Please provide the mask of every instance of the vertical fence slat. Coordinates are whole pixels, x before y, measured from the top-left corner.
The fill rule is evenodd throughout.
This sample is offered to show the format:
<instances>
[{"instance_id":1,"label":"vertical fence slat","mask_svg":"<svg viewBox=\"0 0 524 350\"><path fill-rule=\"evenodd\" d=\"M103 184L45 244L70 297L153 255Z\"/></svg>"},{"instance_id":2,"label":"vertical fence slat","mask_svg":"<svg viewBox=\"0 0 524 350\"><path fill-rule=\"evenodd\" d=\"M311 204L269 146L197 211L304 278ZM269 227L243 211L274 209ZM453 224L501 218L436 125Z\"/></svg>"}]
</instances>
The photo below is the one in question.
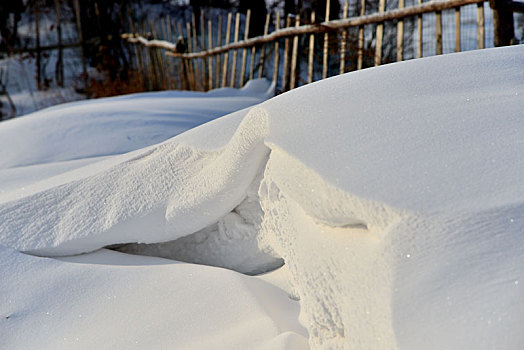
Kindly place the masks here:
<instances>
[{"instance_id":1,"label":"vertical fence slat","mask_svg":"<svg viewBox=\"0 0 524 350\"><path fill-rule=\"evenodd\" d=\"M384 27L384 23L379 23L378 25L377 23L376 36L375 58L374 60L375 66L379 66L381 64L382 58L382 47L383 37ZM385 9L385 0L380 0L379 3L379 13L383 13Z\"/></svg>"},{"instance_id":2,"label":"vertical fence slat","mask_svg":"<svg viewBox=\"0 0 524 350\"><path fill-rule=\"evenodd\" d=\"M84 83L84 87L87 88L87 70L85 56L85 47L81 22L80 7L79 0L74 0L75 19L77 28L78 36L81 47L81 60L83 77ZM135 48L135 55L138 56L137 51ZM131 22L132 24L132 16L130 16ZM134 27L132 30L134 31Z\"/></svg>"},{"instance_id":3,"label":"vertical fence slat","mask_svg":"<svg viewBox=\"0 0 524 350\"><path fill-rule=\"evenodd\" d=\"M327 78L328 72L328 51L329 39L329 35L326 31L326 33L324 33L323 52L323 66L322 79L323 79ZM325 20L324 18L324 22L328 22L330 17L330 1L328 0L326 2Z\"/></svg>"},{"instance_id":4,"label":"vertical fence slat","mask_svg":"<svg viewBox=\"0 0 524 350\"><path fill-rule=\"evenodd\" d=\"M221 54L217 54L215 58L216 60L215 64L216 70L216 88L220 87L221 79L221 70L222 66L221 61ZM217 47L221 46L222 36L222 15L218 15L218 21L217 38L216 45Z\"/></svg>"},{"instance_id":5,"label":"vertical fence slat","mask_svg":"<svg viewBox=\"0 0 524 350\"><path fill-rule=\"evenodd\" d=\"M297 64L298 48L298 42L299 36L295 35L293 39L292 57L291 64L290 88L290 89L294 89L296 85L296 77L297 73L296 68ZM299 27L300 25L300 15L297 15L295 19L295 27Z\"/></svg>"},{"instance_id":6,"label":"vertical fence slat","mask_svg":"<svg viewBox=\"0 0 524 350\"><path fill-rule=\"evenodd\" d=\"M247 57L247 48L243 48L242 55L241 71L240 78L240 87L244 86L245 80L245 76ZM248 39L249 35L249 30L251 14L251 10L249 9L248 9L246 14L246 18L244 34L244 38L245 42Z\"/></svg>"},{"instance_id":7,"label":"vertical fence slat","mask_svg":"<svg viewBox=\"0 0 524 350\"><path fill-rule=\"evenodd\" d=\"M204 51L206 49L206 45L205 34L206 34L205 25L204 11L201 11L200 16L200 27L201 51ZM209 89L208 82L208 72L205 58L202 58L201 61L202 71L202 75L204 91L206 91Z\"/></svg>"},{"instance_id":8,"label":"vertical fence slat","mask_svg":"<svg viewBox=\"0 0 524 350\"><path fill-rule=\"evenodd\" d=\"M35 20L36 40L36 59L37 81L37 86L38 90L42 90L41 81L42 83L41 74L41 60L40 37L39 14L39 8L38 3L36 0L34 3L34 16Z\"/></svg>"},{"instance_id":9,"label":"vertical fence slat","mask_svg":"<svg viewBox=\"0 0 524 350\"><path fill-rule=\"evenodd\" d=\"M442 12L440 11L436 11L435 16L436 33L435 31L436 39L436 55L440 55L443 53L442 40Z\"/></svg>"},{"instance_id":10,"label":"vertical fence slat","mask_svg":"<svg viewBox=\"0 0 524 350\"><path fill-rule=\"evenodd\" d=\"M233 52L232 66L231 73L231 81L230 86L235 88L236 72L237 58L237 54L238 50L234 49ZM239 29L240 19L240 13L236 13L235 25L234 38L234 43L238 42Z\"/></svg>"},{"instance_id":11,"label":"vertical fence slat","mask_svg":"<svg viewBox=\"0 0 524 350\"><path fill-rule=\"evenodd\" d=\"M345 73L345 58L346 50L347 34L347 29L343 29L342 34L341 41L340 64L339 73L341 74ZM343 15L343 19L347 19L348 15L348 8L349 4L347 0L344 2Z\"/></svg>"},{"instance_id":12,"label":"vertical fence slat","mask_svg":"<svg viewBox=\"0 0 524 350\"><path fill-rule=\"evenodd\" d=\"M64 86L64 78L63 55L62 35L61 16L60 0L55 0L55 4L56 20L57 24L56 29L57 29L58 45L58 57L55 70L55 73L57 84L62 87Z\"/></svg>"},{"instance_id":13,"label":"vertical fence slat","mask_svg":"<svg viewBox=\"0 0 524 350\"><path fill-rule=\"evenodd\" d=\"M288 53L289 49L289 37L285 37L284 48L284 59L283 72L283 76L282 91L286 91L288 88L287 86L289 74L289 66L289 57ZM289 28L291 24L291 17L289 14L286 19L286 28Z\"/></svg>"},{"instance_id":14,"label":"vertical fence slat","mask_svg":"<svg viewBox=\"0 0 524 350\"><path fill-rule=\"evenodd\" d=\"M137 69L139 70L139 74L138 74L140 82L139 82L142 87L144 87L144 75L143 77L144 69L142 59L142 55L138 53L142 45L133 45L133 49L135 57L136 62L138 65ZM131 11L131 8L129 8L129 21L130 29L135 36L137 31L133 18ZM82 62L83 68L85 71L85 59L83 53L83 47L82 50ZM75 0L75 7L77 6L78 0ZM78 22L80 19L78 13ZM76 25L80 25L79 21ZM82 74L86 75L86 71ZM85 81L86 85L88 83Z\"/></svg>"},{"instance_id":15,"label":"vertical fence slat","mask_svg":"<svg viewBox=\"0 0 524 350\"><path fill-rule=\"evenodd\" d=\"M183 76L183 72L179 69L179 65L177 65L177 60L171 58L170 62L171 62L172 75L173 85L174 89L179 90L183 90L182 84ZM176 43L178 38L177 33L176 23L174 23L172 18L168 15L168 27L170 35L172 42Z\"/></svg>"},{"instance_id":16,"label":"vertical fence slat","mask_svg":"<svg viewBox=\"0 0 524 350\"><path fill-rule=\"evenodd\" d=\"M485 48L485 44L484 15L484 3L482 2L477 4L477 38L478 44L476 48L481 49Z\"/></svg>"},{"instance_id":17,"label":"vertical fence slat","mask_svg":"<svg viewBox=\"0 0 524 350\"><path fill-rule=\"evenodd\" d=\"M256 47L254 44L251 49L250 65L249 76L249 80L252 80L254 75L255 58L256 54Z\"/></svg>"},{"instance_id":18,"label":"vertical fence slat","mask_svg":"<svg viewBox=\"0 0 524 350\"><path fill-rule=\"evenodd\" d=\"M189 84L189 78L188 74L187 61L185 58L181 58L179 62L179 69L182 74L182 78L183 80L181 83L181 87L182 85L184 90L188 90L190 89ZM185 39L183 39L184 35L183 31L183 27L181 23L175 20L174 25L178 32L179 37L181 37L184 42L184 46L186 43Z\"/></svg>"},{"instance_id":19,"label":"vertical fence slat","mask_svg":"<svg viewBox=\"0 0 524 350\"><path fill-rule=\"evenodd\" d=\"M188 59L189 82L191 90L196 90L195 74L194 69L193 59ZM194 51L193 47L194 41L192 41L191 26L191 25L188 21L186 24L186 32L188 44L188 53L190 53Z\"/></svg>"},{"instance_id":20,"label":"vertical fence slat","mask_svg":"<svg viewBox=\"0 0 524 350\"><path fill-rule=\"evenodd\" d=\"M229 52L225 52L224 55L224 59L222 75L222 87L226 87L227 80L228 62L228 56ZM225 45L229 44L231 27L232 18L232 14L228 12L227 25L226 34Z\"/></svg>"},{"instance_id":21,"label":"vertical fence slat","mask_svg":"<svg viewBox=\"0 0 524 350\"><path fill-rule=\"evenodd\" d=\"M162 59L162 64L163 62L162 69L163 67L164 88L171 90L171 80L169 76L168 75L170 70L169 67L170 66L168 62L167 63L165 59ZM164 18L164 19L160 21L163 39L164 40L168 41L169 40L168 36L168 32L166 24L166 18Z\"/></svg>"},{"instance_id":22,"label":"vertical fence slat","mask_svg":"<svg viewBox=\"0 0 524 350\"><path fill-rule=\"evenodd\" d=\"M460 7L455 8L455 51L460 53L461 49L461 39L460 20L460 15L461 17L460 11Z\"/></svg>"},{"instance_id":23,"label":"vertical fence slat","mask_svg":"<svg viewBox=\"0 0 524 350\"><path fill-rule=\"evenodd\" d=\"M260 59L259 65L258 78L262 78L265 63L266 49L266 44L263 44ZM271 14L267 12L264 30L264 36L268 34Z\"/></svg>"},{"instance_id":24,"label":"vertical fence slat","mask_svg":"<svg viewBox=\"0 0 524 350\"><path fill-rule=\"evenodd\" d=\"M154 65L156 80L156 89L160 90L161 89L165 89L164 82L165 84L165 74L163 58L160 49L156 48L152 48L152 52L153 52L155 56ZM154 40L158 39L157 31L156 31L154 22L151 19L150 23L150 27Z\"/></svg>"},{"instance_id":25,"label":"vertical fence slat","mask_svg":"<svg viewBox=\"0 0 524 350\"><path fill-rule=\"evenodd\" d=\"M276 88L278 76L279 68L279 41L275 39L274 52L273 82ZM275 27L275 31L278 31L280 28L280 12L276 12Z\"/></svg>"},{"instance_id":26,"label":"vertical fence slat","mask_svg":"<svg viewBox=\"0 0 524 350\"><path fill-rule=\"evenodd\" d=\"M210 55L208 58L208 85L210 90L213 89L213 57ZM208 19L208 50L210 50L213 48L212 43L212 21Z\"/></svg>"},{"instance_id":27,"label":"vertical fence slat","mask_svg":"<svg viewBox=\"0 0 524 350\"><path fill-rule=\"evenodd\" d=\"M418 15L417 18L417 30L418 34L417 39L417 58L421 58L423 54L423 38L422 15ZM420 5L422 4L422 0L418 0L418 4Z\"/></svg>"},{"instance_id":28,"label":"vertical fence slat","mask_svg":"<svg viewBox=\"0 0 524 350\"><path fill-rule=\"evenodd\" d=\"M314 64L313 66L314 56L314 46L315 36L314 34L310 34L309 41L308 62L308 83L314 82L313 81L313 72ZM314 24L315 22L315 14L314 10L311 14L311 23Z\"/></svg>"},{"instance_id":29,"label":"vertical fence slat","mask_svg":"<svg viewBox=\"0 0 524 350\"><path fill-rule=\"evenodd\" d=\"M397 61L402 61L403 59L403 47L404 39L403 41L404 33L404 21L402 18L398 20L397 27L397 57ZM404 0L399 0L398 8L403 10L405 3L404 5Z\"/></svg>"},{"instance_id":30,"label":"vertical fence slat","mask_svg":"<svg viewBox=\"0 0 524 350\"><path fill-rule=\"evenodd\" d=\"M203 90L203 86L201 85L203 81L202 71L199 68L199 59L195 59L194 61L193 59L194 76L196 80L194 83L196 91L197 90ZM196 18L194 12L192 15L191 27L192 29L193 48L193 52L199 51L198 46L199 45L198 40L196 21Z\"/></svg>"},{"instance_id":31,"label":"vertical fence slat","mask_svg":"<svg viewBox=\"0 0 524 350\"><path fill-rule=\"evenodd\" d=\"M364 28L363 26L359 26L358 35L358 39L357 66L357 70L359 70L363 68L363 55L364 35ZM365 14L365 4L366 0L362 0L361 3L361 7L360 16L364 16Z\"/></svg>"}]
</instances>

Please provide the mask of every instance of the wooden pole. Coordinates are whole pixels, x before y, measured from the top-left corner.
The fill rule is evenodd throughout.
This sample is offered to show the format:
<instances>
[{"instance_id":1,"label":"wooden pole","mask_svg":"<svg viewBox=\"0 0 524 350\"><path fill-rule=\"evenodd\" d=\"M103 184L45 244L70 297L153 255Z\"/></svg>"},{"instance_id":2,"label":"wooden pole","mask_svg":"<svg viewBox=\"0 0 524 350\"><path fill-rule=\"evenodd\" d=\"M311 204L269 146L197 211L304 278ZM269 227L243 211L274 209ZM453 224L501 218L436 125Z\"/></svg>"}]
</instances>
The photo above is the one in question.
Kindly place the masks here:
<instances>
[{"instance_id":1,"label":"wooden pole","mask_svg":"<svg viewBox=\"0 0 524 350\"><path fill-rule=\"evenodd\" d=\"M399 19L397 25L397 61L402 61L403 59L403 47L404 27L404 23L403 19ZM399 0L399 9L405 8L404 7L404 0Z\"/></svg>"},{"instance_id":2,"label":"wooden pole","mask_svg":"<svg viewBox=\"0 0 524 350\"><path fill-rule=\"evenodd\" d=\"M60 1L58 0L54 0L56 16L57 26L58 48L58 57L55 69L55 74L56 80L58 85L62 87L64 86L64 77L63 56L62 37L61 18L61 14Z\"/></svg>"},{"instance_id":3,"label":"wooden pole","mask_svg":"<svg viewBox=\"0 0 524 350\"><path fill-rule=\"evenodd\" d=\"M299 37L297 34L293 39L293 43L291 67L290 85L290 89L294 89L296 86L296 79L297 73L296 69L297 65L298 47L298 41ZM295 19L295 27L299 27L300 25L300 15L298 14Z\"/></svg>"},{"instance_id":4,"label":"wooden pole","mask_svg":"<svg viewBox=\"0 0 524 350\"><path fill-rule=\"evenodd\" d=\"M288 53L289 49L289 39L290 38L286 37L284 47L284 59L283 72L283 76L282 91L287 91L288 89L288 85L287 87L289 75L289 57ZM286 28L289 28L291 24L291 17L289 14L286 19Z\"/></svg>"},{"instance_id":5,"label":"wooden pole","mask_svg":"<svg viewBox=\"0 0 524 350\"><path fill-rule=\"evenodd\" d=\"M210 90L213 89L213 60L212 56L208 56L208 85ZM208 19L208 49L211 50L213 46L212 45L212 21Z\"/></svg>"},{"instance_id":6,"label":"wooden pole","mask_svg":"<svg viewBox=\"0 0 524 350\"><path fill-rule=\"evenodd\" d=\"M461 41L460 14L460 7L457 7L455 10L455 51L460 53L461 49Z\"/></svg>"},{"instance_id":7,"label":"wooden pole","mask_svg":"<svg viewBox=\"0 0 524 350\"><path fill-rule=\"evenodd\" d=\"M343 29L342 33L341 44L340 63L339 74L341 74L345 73L345 58L346 50L347 34L347 29ZM344 3L343 15L343 19L347 19L348 15L348 6L349 4L347 0ZM399 0L402 1L404 0Z\"/></svg>"},{"instance_id":8,"label":"wooden pole","mask_svg":"<svg viewBox=\"0 0 524 350\"><path fill-rule=\"evenodd\" d=\"M508 1L500 0L490 0L490 6L493 11L494 40L495 47L511 45L513 40L515 36L515 32L513 15L513 11L516 9L509 6ZM512 4L514 7L517 3L513 0ZM520 2L520 6L522 6L522 2Z\"/></svg>"},{"instance_id":9,"label":"wooden pole","mask_svg":"<svg viewBox=\"0 0 524 350\"><path fill-rule=\"evenodd\" d=\"M237 55L238 50L234 50L233 53L232 65L231 76L231 80L230 85L231 87L235 87L236 75ZM240 13L237 12L236 15L235 21L234 42L238 42L239 31L240 17Z\"/></svg>"},{"instance_id":10,"label":"wooden pole","mask_svg":"<svg viewBox=\"0 0 524 350\"><path fill-rule=\"evenodd\" d=\"M79 41L81 45L81 56L82 72L84 83L84 87L86 90L88 84L87 79L87 71L85 55L85 45L83 35L81 20L81 11L80 7L79 0L74 0L74 4L76 21L77 30ZM135 47L135 55L137 56L138 51ZM132 16L129 17L132 18Z\"/></svg>"},{"instance_id":11,"label":"wooden pole","mask_svg":"<svg viewBox=\"0 0 524 350\"><path fill-rule=\"evenodd\" d=\"M164 85L165 81L164 76L164 66L162 54L158 48L153 48L150 52L154 54L153 64L153 68L155 72L155 90L159 90L164 89ZM154 40L157 40L158 38L157 32L155 28L155 23L151 19L149 23L152 35Z\"/></svg>"},{"instance_id":12,"label":"wooden pole","mask_svg":"<svg viewBox=\"0 0 524 350\"><path fill-rule=\"evenodd\" d=\"M381 64L382 58L382 47L383 37L384 25L383 23L379 23L377 24L376 35L375 60L374 59L375 66L379 66ZM383 13L385 10L385 0L379 0L379 13Z\"/></svg>"},{"instance_id":13,"label":"wooden pole","mask_svg":"<svg viewBox=\"0 0 524 350\"><path fill-rule=\"evenodd\" d=\"M358 34L358 41L357 66L357 70L359 70L363 68L363 54L364 34L364 28L362 25L359 27ZM361 3L361 9L360 16L364 16L365 14L365 4L366 0L362 0Z\"/></svg>"},{"instance_id":14,"label":"wooden pole","mask_svg":"<svg viewBox=\"0 0 524 350\"><path fill-rule=\"evenodd\" d=\"M442 40L442 14L440 10L435 13L436 17L436 55L440 55L443 53Z\"/></svg>"},{"instance_id":15,"label":"wooden pole","mask_svg":"<svg viewBox=\"0 0 524 350\"><path fill-rule=\"evenodd\" d=\"M168 77L168 72L166 60L165 60L163 55L163 51L156 49L158 58L159 56L160 73L162 84L162 89L166 89L170 88L170 85ZM167 40L167 30L165 24L165 20L160 19L159 24L158 31L155 35L159 38L162 36L163 40ZM155 30L152 31L155 33Z\"/></svg>"},{"instance_id":16,"label":"wooden pole","mask_svg":"<svg viewBox=\"0 0 524 350\"><path fill-rule=\"evenodd\" d=\"M266 45L264 44L263 43L262 50L259 65L258 78L262 78L263 74L265 62L266 50ZM264 36L268 35L270 18L271 17L270 13L267 13L266 18L264 30Z\"/></svg>"},{"instance_id":17,"label":"wooden pole","mask_svg":"<svg viewBox=\"0 0 524 350\"><path fill-rule=\"evenodd\" d=\"M247 48L244 48L242 54L241 72L240 75L240 87L244 86L245 80L246 63L247 57ZM252 10L248 9L246 14L246 18L244 36L244 40L248 40L250 23L251 11Z\"/></svg>"},{"instance_id":18,"label":"wooden pole","mask_svg":"<svg viewBox=\"0 0 524 350\"><path fill-rule=\"evenodd\" d=\"M222 75L222 87L226 87L227 80L228 62L228 52L226 51L224 55L224 61ZM229 44L231 27L232 15L231 13L228 13L227 23L227 27L225 43L226 45Z\"/></svg>"},{"instance_id":19,"label":"wooden pole","mask_svg":"<svg viewBox=\"0 0 524 350\"><path fill-rule=\"evenodd\" d=\"M205 32L206 34L205 28L204 11L201 11L200 18L200 31L201 47L201 51L203 51L206 49ZM207 73L208 75L206 61L203 57L201 61L202 67L203 91L207 91L209 89L208 84Z\"/></svg>"},{"instance_id":20,"label":"wooden pole","mask_svg":"<svg viewBox=\"0 0 524 350\"><path fill-rule=\"evenodd\" d=\"M251 48L250 67L249 76L249 80L252 80L254 75L254 71L256 52L256 45L253 45Z\"/></svg>"},{"instance_id":21,"label":"wooden pole","mask_svg":"<svg viewBox=\"0 0 524 350\"><path fill-rule=\"evenodd\" d=\"M36 41L36 58L37 80L37 86L38 90L42 90L42 83L41 85L42 80L41 73L41 60L40 39L39 16L39 11L38 0L34 0L34 15L35 19Z\"/></svg>"},{"instance_id":22,"label":"wooden pole","mask_svg":"<svg viewBox=\"0 0 524 350\"><path fill-rule=\"evenodd\" d=\"M419 14L417 18L417 27L418 31L417 46L417 58L421 58L423 54L423 35L422 18L422 14ZM422 4L422 0L418 0L418 4L420 5Z\"/></svg>"},{"instance_id":23,"label":"wooden pole","mask_svg":"<svg viewBox=\"0 0 524 350\"><path fill-rule=\"evenodd\" d=\"M328 51L329 39L329 35L326 31L326 33L324 33L323 54L323 68L322 79L323 79L327 78L328 72ZM330 14L330 0L326 0L326 6L325 17L324 22L329 22Z\"/></svg>"},{"instance_id":24,"label":"wooden pole","mask_svg":"<svg viewBox=\"0 0 524 350\"><path fill-rule=\"evenodd\" d=\"M194 70L193 59L189 59L187 63L188 67L188 78L191 91L192 90L196 90L195 74ZM188 21L186 24L187 42L188 51L189 53L193 52L193 44L191 30L191 25Z\"/></svg>"},{"instance_id":25,"label":"wooden pole","mask_svg":"<svg viewBox=\"0 0 524 350\"><path fill-rule=\"evenodd\" d=\"M166 74L164 75L167 82L167 86L169 90L176 89L176 85L173 79L175 73L172 59L164 59L164 63L166 66ZM168 14L162 22L162 27L164 35L166 41L175 42L172 37L171 22L170 16Z\"/></svg>"},{"instance_id":26,"label":"wooden pole","mask_svg":"<svg viewBox=\"0 0 524 350\"><path fill-rule=\"evenodd\" d=\"M220 87L221 77L221 66L222 68L221 61L221 54L218 54L215 56L216 60L215 64L216 70L216 88ZM222 38L222 15L219 15L218 18L217 40L216 46L219 47L221 46Z\"/></svg>"},{"instance_id":27,"label":"wooden pole","mask_svg":"<svg viewBox=\"0 0 524 350\"><path fill-rule=\"evenodd\" d=\"M314 62L314 48L315 34L310 34L309 40L308 61L308 83L312 83L313 82ZM314 10L311 14L311 24L315 23L315 13Z\"/></svg>"},{"instance_id":28,"label":"wooden pole","mask_svg":"<svg viewBox=\"0 0 524 350\"><path fill-rule=\"evenodd\" d=\"M199 68L199 61L197 58L194 62L193 60L194 78L195 90L199 90L200 91L204 90L203 85L202 87L203 77L203 73ZM196 22L195 14L193 12L192 17L191 26L192 30L193 46L193 51L195 52L199 51L198 48L198 42Z\"/></svg>"},{"instance_id":29,"label":"wooden pole","mask_svg":"<svg viewBox=\"0 0 524 350\"><path fill-rule=\"evenodd\" d=\"M183 57L180 62L180 69L182 73L182 80L183 89L185 90L189 90L191 89L189 81L190 79L189 64L188 60L184 57ZM184 34L183 30L183 26L181 22L176 22L175 20L175 25L178 29L179 36L183 38ZM187 45L186 41L183 43Z\"/></svg>"},{"instance_id":30,"label":"wooden pole","mask_svg":"<svg viewBox=\"0 0 524 350\"><path fill-rule=\"evenodd\" d=\"M478 3L477 6L477 33L478 49L483 49L485 46L484 24L484 3Z\"/></svg>"},{"instance_id":31,"label":"wooden pole","mask_svg":"<svg viewBox=\"0 0 524 350\"><path fill-rule=\"evenodd\" d=\"M273 74L273 78L272 80L275 87L276 88L278 78L279 66L279 41L275 39L274 51ZM275 31L278 31L280 28L280 12L278 11L276 12L275 27Z\"/></svg>"}]
</instances>

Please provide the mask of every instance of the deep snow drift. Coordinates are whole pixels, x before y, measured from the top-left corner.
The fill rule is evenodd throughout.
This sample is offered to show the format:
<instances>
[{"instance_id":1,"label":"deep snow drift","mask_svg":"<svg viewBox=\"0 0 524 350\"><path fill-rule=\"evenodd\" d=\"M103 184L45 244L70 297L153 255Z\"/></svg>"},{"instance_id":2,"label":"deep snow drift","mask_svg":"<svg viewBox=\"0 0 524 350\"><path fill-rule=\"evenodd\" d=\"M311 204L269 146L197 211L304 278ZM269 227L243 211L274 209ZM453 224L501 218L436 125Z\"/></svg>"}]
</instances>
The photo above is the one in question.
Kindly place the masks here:
<instances>
[{"instance_id":1,"label":"deep snow drift","mask_svg":"<svg viewBox=\"0 0 524 350\"><path fill-rule=\"evenodd\" d=\"M462 349L521 348L524 340L520 325L524 323L524 294L519 282L524 280L523 226L524 216L523 156L524 46L441 56L395 64L343 75L291 91L252 108L207 123L154 146L102 160L42 181L7 191L0 196L0 244L37 255L56 256L83 253L114 244L117 250L226 267L248 273L259 273L285 264L292 296L300 300L301 323L308 329L309 345L316 348L422 349L458 348ZM298 328L292 331L298 343L304 334ZM7 282L16 274L7 266ZM304 346L289 342L282 346Z\"/></svg>"}]
</instances>

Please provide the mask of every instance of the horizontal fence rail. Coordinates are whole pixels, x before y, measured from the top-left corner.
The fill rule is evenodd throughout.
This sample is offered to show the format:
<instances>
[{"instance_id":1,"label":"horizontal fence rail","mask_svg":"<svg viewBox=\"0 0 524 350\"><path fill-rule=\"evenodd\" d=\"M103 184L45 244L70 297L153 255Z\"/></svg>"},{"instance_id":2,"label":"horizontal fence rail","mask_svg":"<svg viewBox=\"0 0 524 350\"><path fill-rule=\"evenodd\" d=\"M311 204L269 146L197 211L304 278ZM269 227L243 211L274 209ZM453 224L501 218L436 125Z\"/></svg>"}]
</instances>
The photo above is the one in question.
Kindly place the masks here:
<instances>
[{"instance_id":1,"label":"horizontal fence rail","mask_svg":"<svg viewBox=\"0 0 524 350\"><path fill-rule=\"evenodd\" d=\"M366 14L366 1L362 0L359 16L348 17L348 2L345 3L342 18L329 20L329 1L327 1L326 18L320 23L315 23L315 12L303 19L298 15L287 16L281 24L280 13L276 15L273 31L269 31L271 16L267 14L263 34L249 39L248 31L251 15L249 10L245 16L227 14L227 25L223 25L222 17L218 15L218 31L210 18L207 22L207 33L203 12L200 17L200 31L193 14L192 20L184 24L169 21L163 24L164 39L158 39L154 24L150 24L148 32L146 26L122 35L123 39L142 48L135 51L137 64L147 71L144 77L150 87L163 85L182 89L203 90L228 86L243 86L246 81L256 76L271 76L279 91L285 91L325 77L390 62L426 56L427 40L434 41L434 55L444 53L444 37L449 41L451 25L454 32L454 51L486 47L486 30L485 8L493 13L493 22L496 26L499 12L519 9L519 3L500 0L491 0L489 9L485 0L456 0L423 2L419 0L417 5L405 6L404 0L398 0L398 8L385 10L385 0L379 0L378 12ZM476 41L476 47L464 48L464 25L469 27L468 38ZM157 80L161 72L179 79L163 84ZM508 39L495 38L488 45L498 44L497 39L507 45ZM466 23L461 9L469 10L470 17ZM412 57L407 57L406 52L408 45L413 51ZM387 47L395 46L388 56L384 54ZM171 32L167 36L167 26ZM428 39L427 32L433 37ZM333 64L336 57L340 60ZM225 38L222 30L225 26Z\"/></svg>"}]
</instances>

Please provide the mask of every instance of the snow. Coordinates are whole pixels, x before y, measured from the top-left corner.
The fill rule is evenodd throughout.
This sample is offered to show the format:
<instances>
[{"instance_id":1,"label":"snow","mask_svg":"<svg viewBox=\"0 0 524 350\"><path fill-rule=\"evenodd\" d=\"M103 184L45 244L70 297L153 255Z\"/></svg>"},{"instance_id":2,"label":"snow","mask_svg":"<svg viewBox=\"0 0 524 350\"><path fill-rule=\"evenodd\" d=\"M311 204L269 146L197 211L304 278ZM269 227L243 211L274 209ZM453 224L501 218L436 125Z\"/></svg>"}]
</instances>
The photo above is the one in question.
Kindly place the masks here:
<instances>
[{"instance_id":1,"label":"snow","mask_svg":"<svg viewBox=\"0 0 524 350\"><path fill-rule=\"evenodd\" d=\"M176 349L192 349L221 348L226 349L267 348L278 349L291 348L306 344L305 331L292 317L298 314L298 305L290 300L285 292L267 282L226 270L197 265L183 264L159 258L131 256L112 251L103 250L83 256L66 258L59 260L29 256L0 246L0 268L4 273L2 277L0 333L2 348L33 349L55 349L124 348L128 349L161 348L168 344L176 344Z\"/></svg>"},{"instance_id":2,"label":"snow","mask_svg":"<svg viewBox=\"0 0 524 350\"><path fill-rule=\"evenodd\" d=\"M524 342L520 326L524 321L522 229L524 221L523 146L524 45L414 60L351 73L314 83L220 118L211 111L242 108L268 97L269 85L259 81L239 93L230 89L192 96L177 93L145 94L58 107L0 125L0 134L11 138L1 149L17 150L2 157L0 204L1 284L8 286L0 295L11 307L7 314L20 315L20 321L7 331L7 344L35 345L21 335L43 322L45 305L53 305L65 321L44 338L56 340L82 330L93 346L131 347L131 341L143 341L154 348L171 344L193 348L277 348L462 349L521 348ZM120 328L107 327L103 321L87 328L76 320L78 310L97 318ZM124 295L112 309L102 301L106 289ZM44 141L72 129L72 137L59 144ZM276 269L268 275L251 277L217 267L254 275ZM38 291L39 280L49 282L47 289ZM215 119L171 138L175 134L211 119ZM61 285L73 288L71 294L60 292ZM51 347L67 348L71 343L53 343ZM85 119L90 122L81 128L73 129ZM174 263L173 260L214 266ZM173 110L188 113L185 120ZM129 144L125 134L136 135ZM165 115L174 112L172 123ZM21 252L54 258L33 257Z\"/></svg>"}]
</instances>

